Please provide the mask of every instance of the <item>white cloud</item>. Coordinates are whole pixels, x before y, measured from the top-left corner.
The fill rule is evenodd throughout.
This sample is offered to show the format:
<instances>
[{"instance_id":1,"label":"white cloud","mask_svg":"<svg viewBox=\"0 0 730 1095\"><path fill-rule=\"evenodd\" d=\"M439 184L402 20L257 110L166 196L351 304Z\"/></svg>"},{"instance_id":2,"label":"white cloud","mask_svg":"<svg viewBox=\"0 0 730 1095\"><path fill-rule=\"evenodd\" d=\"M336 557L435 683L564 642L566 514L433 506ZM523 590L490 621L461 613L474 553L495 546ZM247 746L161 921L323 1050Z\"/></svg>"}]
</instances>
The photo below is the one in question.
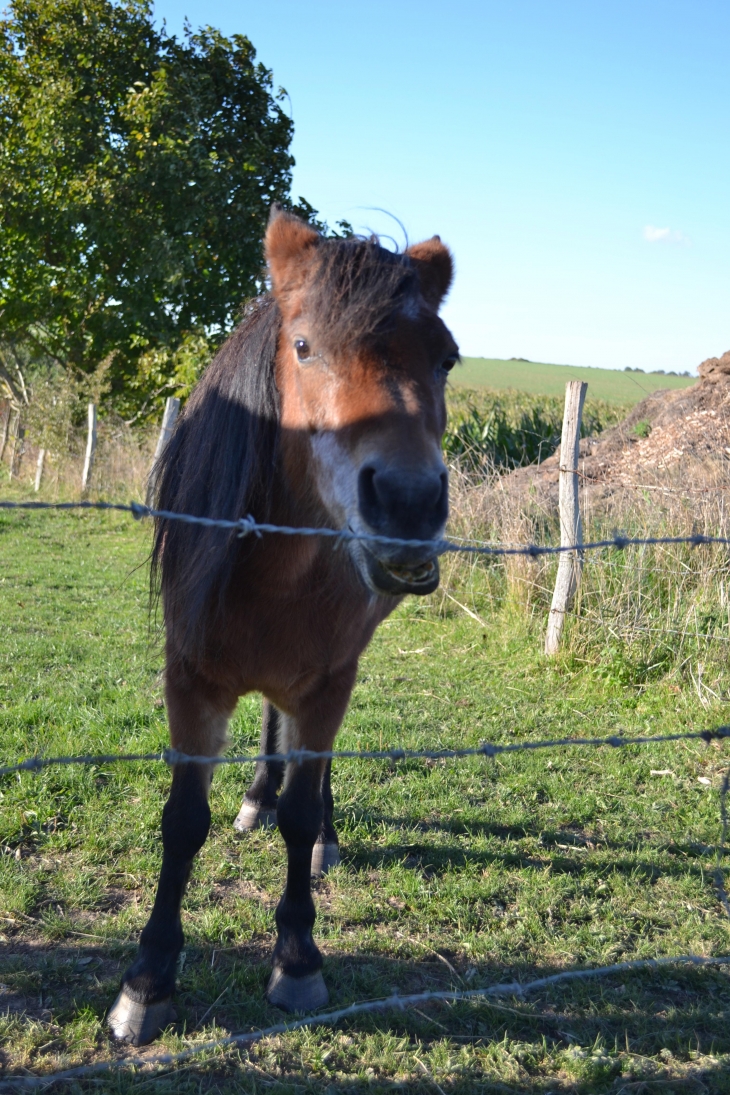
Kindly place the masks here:
<instances>
[{"instance_id":1,"label":"white cloud","mask_svg":"<svg viewBox=\"0 0 730 1095\"><path fill-rule=\"evenodd\" d=\"M681 231L673 230L668 227L658 227L651 225L646 225L643 230L643 236L644 240L650 243L664 242L667 243L682 243L687 244L691 241Z\"/></svg>"}]
</instances>

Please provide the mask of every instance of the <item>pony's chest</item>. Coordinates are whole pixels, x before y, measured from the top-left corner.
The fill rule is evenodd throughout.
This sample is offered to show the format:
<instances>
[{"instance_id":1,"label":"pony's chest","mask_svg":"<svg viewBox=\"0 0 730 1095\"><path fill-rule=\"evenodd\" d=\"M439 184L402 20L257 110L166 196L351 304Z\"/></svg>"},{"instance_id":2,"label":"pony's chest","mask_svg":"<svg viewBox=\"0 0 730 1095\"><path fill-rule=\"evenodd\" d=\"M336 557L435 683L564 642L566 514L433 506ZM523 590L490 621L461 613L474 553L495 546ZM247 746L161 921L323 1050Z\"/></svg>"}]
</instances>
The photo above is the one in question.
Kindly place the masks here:
<instances>
[{"instance_id":1,"label":"pony's chest","mask_svg":"<svg viewBox=\"0 0 730 1095\"><path fill-rule=\"evenodd\" d=\"M231 636L234 659L246 675L255 679L246 686L258 688L272 675L290 681L311 675L334 674L357 659L367 645L379 623L388 615L398 601L377 597L368 591L344 560L334 567L330 558L328 565L320 564L302 568L297 574L283 569L277 578L250 575L239 587L239 610L232 614L238 622L235 637Z\"/></svg>"}]
</instances>

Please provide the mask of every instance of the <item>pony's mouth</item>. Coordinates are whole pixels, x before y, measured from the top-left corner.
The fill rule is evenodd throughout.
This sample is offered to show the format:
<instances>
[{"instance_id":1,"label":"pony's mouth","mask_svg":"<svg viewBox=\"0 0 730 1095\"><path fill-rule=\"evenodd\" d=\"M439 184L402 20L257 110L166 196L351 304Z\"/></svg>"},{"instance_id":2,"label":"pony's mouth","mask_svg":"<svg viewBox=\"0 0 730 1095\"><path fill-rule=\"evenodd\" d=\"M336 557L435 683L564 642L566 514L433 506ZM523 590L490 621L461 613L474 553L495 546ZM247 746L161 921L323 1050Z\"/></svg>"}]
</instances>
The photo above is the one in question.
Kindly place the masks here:
<instances>
[{"instance_id":1,"label":"pony's mouth","mask_svg":"<svg viewBox=\"0 0 730 1095\"><path fill-rule=\"evenodd\" d=\"M437 574L437 564L435 560L430 560L425 563L412 567L392 565L381 562L381 565L385 571L398 581L406 582L410 585L417 585L432 581Z\"/></svg>"},{"instance_id":2,"label":"pony's mouth","mask_svg":"<svg viewBox=\"0 0 730 1095\"><path fill-rule=\"evenodd\" d=\"M434 591L438 586L440 577L438 559L433 559L413 565L391 563L378 559L365 549L364 553L369 583L377 592L395 596L401 596L407 594L425 595Z\"/></svg>"}]
</instances>

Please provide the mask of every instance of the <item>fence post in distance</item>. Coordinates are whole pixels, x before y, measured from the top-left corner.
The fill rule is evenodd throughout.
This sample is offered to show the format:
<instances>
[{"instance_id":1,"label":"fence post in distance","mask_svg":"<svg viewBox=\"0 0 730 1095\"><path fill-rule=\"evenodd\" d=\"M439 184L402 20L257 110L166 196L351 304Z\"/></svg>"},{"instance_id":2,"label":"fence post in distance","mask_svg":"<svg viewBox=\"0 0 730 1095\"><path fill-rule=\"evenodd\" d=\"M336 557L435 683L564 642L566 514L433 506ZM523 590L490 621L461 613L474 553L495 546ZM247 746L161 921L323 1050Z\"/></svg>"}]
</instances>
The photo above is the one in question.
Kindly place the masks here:
<instances>
[{"instance_id":1,"label":"fence post in distance","mask_svg":"<svg viewBox=\"0 0 730 1095\"><path fill-rule=\"evenodd\" d=\"M88 423L87 442L82 477L82 491L86 490L92 473L94 458L97 445L97 409L95 403L88 403Z\"/></svg>"},{"instance_id":2,"label":"fence post in distance","mask_svg":"<svg viewBox=\"0 0 730 1095\"><path fill-rule=\"evenodd\" d=\"M46 450L42 447L38 452L36 472L34 485L34 489L36 493L39 491L43 473Z\"/></svg>"},{"instance_id":3,"label":"fence post in distance","mask_svg":"<svg viewBox=\"0 0 730 1095\"><path fill-rule=\"evenodd\" d=\"M180 399L176 397L168 397L166 401L160 432L154 456L153 465L158 460L171 436L179 412L180 404Z\"/></svg>"},{"instance_id":4,"label":"fence post in distance","mask_svg":"<svg viewBox=\"0 0 730 1095\"><path fill-rule=\"evenodd\" d=\"M0 437L0 462L2 461L10 430L10 426L12 414L12 406L9 400L7 402L7 412L3 417L3 423L2 434Z\"/></svg>"},{"instance_id":5,"label":"fence post in distance","mask_svg":"<svg viewBox=\"0 0 730 1095\"><path fill-rule=\"evenodd\" d=\"M15 421L13 444L10 461L9 478L12 479L19 476L22 457L25 451L25 428L21 425L20 412L18 412Z\"/></svg>"},{"instance_id":6,"label":"fence post in distance","mask_svg":"<svg viewBox=\"0 0 730 1095\"><path fill-rule=\"evenodd\" d=\"M568 381L566 389L560 451L559 478L559 505L561 546L582 544L582 528L579 504L578 467L580 434L583 407L588 384L581 381ZM565 624L565 617L577 589L582 567L582 553L575 551L560 553L556 581L548 621L544 653L551 656L558 652Z\"/></svg>"}]
</instances>

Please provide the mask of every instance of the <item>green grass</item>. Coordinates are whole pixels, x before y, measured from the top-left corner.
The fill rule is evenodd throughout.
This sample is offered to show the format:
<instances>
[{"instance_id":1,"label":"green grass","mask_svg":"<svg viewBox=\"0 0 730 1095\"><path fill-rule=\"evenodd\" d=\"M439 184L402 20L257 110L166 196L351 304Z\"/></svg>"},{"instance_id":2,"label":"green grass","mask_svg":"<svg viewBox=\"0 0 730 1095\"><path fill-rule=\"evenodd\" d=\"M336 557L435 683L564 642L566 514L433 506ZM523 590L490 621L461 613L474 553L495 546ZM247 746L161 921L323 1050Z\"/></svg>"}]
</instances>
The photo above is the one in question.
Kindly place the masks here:
<instances>
[{"instance_id":1,"label":"green grass","mask_svg":"<svg viewBox=\"0 0 730 1095\"><path fill-rule=\"evenodd\" d=\"M641 373L604 369L509 360L478 358L464 358L462 364L454 369L450 378L452 384L458 387L476 388L485 387L498 390L512 389L538 395L564 395L566 381L577 380L589 382L588 397L624 405L634 405L654 391L687 387L697 382L697 378L669 374Z\"/></svg>"},{"instance_id":2,"label":"green grass","mask_svg":"<svg viewBox=\"0 0 730 1095\"><path fill-rule=\"evenodd\" d=\"M383 995L535 978L568 967L683 953L728 954L730 935L713 887L714 848L719 834L717 784L725 764L723 749L698 744L515 755L488 761L336 764L333 787L344 862L316 887L318 938L333 1006ZM382 1014L271 1039L246 1053L210 1054L153 1081L141 1074L104 1077L103 1091L215 1092L577 1092L730 1091L730 987L726 971L678 968L563 985L525 997ZM160 857L159 820L170 777L161 764L52 769L3 779L0 789L0 1051L6 1071L45 1071L119 1055L107 1040L103 1019L151 905ZM365 656L340 741L343 748L434 747L561 736L695 729L725 721L730 678L722 661L704 708L675 663L639 668L612 637L548 663L540 653L544 614L516 608L500 571L479 566L465 574L446 571L447 588L484 620L479 624L446 597L406 601L379 632ZM149 632L146 603L148 528L115 514L59 515L0 513L0 750L3 762L31 754L161 749L167 742L160 686L161 655ZM264 999L285 862L279 834L258 832L239 839L231 827L250 773L232 766L215 773L211 835L198 860L184 908L185 962L179 976L178 1019L152 1052L280 1021ZM252 750L258 742L259 699L242 699L232 727L233 750ZM78 1083L72 1090L99 1090L99 1085Z\"/></svg>"}]
</instances>

